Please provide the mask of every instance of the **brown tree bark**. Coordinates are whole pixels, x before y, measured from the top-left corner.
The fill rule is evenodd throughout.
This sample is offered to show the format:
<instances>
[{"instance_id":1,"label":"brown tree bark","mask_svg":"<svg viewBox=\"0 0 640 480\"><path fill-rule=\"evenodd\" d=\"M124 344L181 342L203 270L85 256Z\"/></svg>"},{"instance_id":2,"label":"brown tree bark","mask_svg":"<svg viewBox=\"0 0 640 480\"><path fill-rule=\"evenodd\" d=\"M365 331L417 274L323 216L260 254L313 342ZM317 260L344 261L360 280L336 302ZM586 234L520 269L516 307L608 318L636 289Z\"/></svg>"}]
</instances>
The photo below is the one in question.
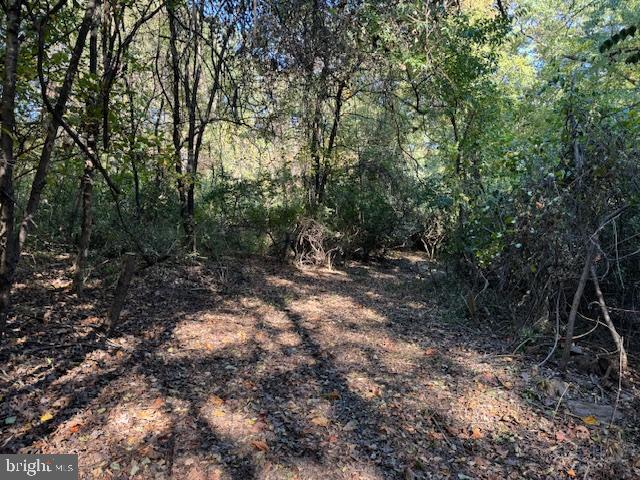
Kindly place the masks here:
<instances>
[{"instance_id":1,"label":"brown tree bark","mask_svg":"<svg viewBox=\"0 0 640 480\"><path fill-rule=\"evenodd\" d=\"M77 295L81 295L84 287L86 262L88 257L93 221L92 211L93 197L93 180L94 168L92 160L87 157L80 186L81 196L81 230L78 242L78 249L74 265L73 288ZM94 156L98 157L98 142L100 114L99 110L102 105L101 100L95 92L87 101L85 112L87 120L87 146ZM89 52L89 71L92 75L97 76L98 70L98 21L95 17L91 28Z\"/></svg>"},{"instance_id":2,"label":"brown tree bark","mask_svg":"<svg viewBox=\"0 0 640 480\"><path fill-rule=\"evenodd\" d=\"M187 197L183 172L182 147L181 120L180 67L180 59L177 46L178 38L178 22L176 15L174 0L166 0L166 7L168 15L170 34L169 41L170 53L171 83L171 100L172 122L172 137L175 168L177 176L176 181L181 209L180 211L183 222L186 215L186 199Z\"/></svg>"},{"instance_id":3,"label":"brown tree bark","mask_svg":"<svg viewBox=\"0 0 640 480\"><path fill-rule=\"evenodd\" d=\"M562 357L560 363L560 369L565 370L569 360L573 338L576 317L580 303L589 274L595 251L595 242L589 239L589 243L582 272L574 295L565 333L565 338Z\"/></svg>"},{"instance_id":4,"label":"brown tree bark","mask_svg":"<svg viewBox=\"0 0 640 480\"><path fill-rule=\"evenodd\" d=\"M14 148L16 88L17 76L17 66L20 43L19 36L21 21L22 0L8 0L6 11L5 53L4 64L4 76L2 86L2 97L0 101L0 153L1 157L0 172L0 222L3 234L4 247L0 259L0 333L4 333L6 322L6 316L10 301L10 294L14 279L15 271L18 258L17 244L14 240L15 230L15 201L14 196L13 173L15 165Z\"/></svg>"},{"instance_id":5,"label":"brown tree bark","mask_svg":"<svg viewBox=\"0 0 640 480\"><path fill-rule=\"evenodd\" d=\"M114 297L107 321L107 330L110 334L118 323L126 298L131 280L133 276L135 268L135 262L136 256L132 253L126 253L123 257L121 271L114 294Z\"/></svg>"}]
</instances>

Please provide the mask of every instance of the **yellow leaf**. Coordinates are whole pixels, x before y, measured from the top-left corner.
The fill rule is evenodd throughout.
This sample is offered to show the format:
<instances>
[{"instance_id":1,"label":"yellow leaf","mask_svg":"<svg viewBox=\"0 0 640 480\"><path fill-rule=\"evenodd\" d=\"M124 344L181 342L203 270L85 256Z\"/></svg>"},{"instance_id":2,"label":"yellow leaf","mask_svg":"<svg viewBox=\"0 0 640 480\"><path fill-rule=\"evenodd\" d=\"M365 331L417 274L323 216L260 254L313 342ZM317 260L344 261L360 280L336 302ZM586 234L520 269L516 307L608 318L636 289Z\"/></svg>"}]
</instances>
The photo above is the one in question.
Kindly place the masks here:
<instances>
[{"instance_id":1,"label":"yellow leaf","mask_svg":"<svg viewBox=\"0 0 640 480\"><path fill-rule=\"evenodd\" d=\"M46 412L40 417L40 421L43 423L47 422L53 419L54 417L54 415L50 412Z\"/></svg>"},{"instance_id":2,"label":"yellow leaf","mask_svg":"<svg viewBox=\"0 0 640 480\"><path fill-rule=\"evenodd\" d=\"M600 423L599 422L596 417L592 416L594 415L590 415L582 418L583 422L588 425L597 425Z\"/></svg>"}]
</instances>

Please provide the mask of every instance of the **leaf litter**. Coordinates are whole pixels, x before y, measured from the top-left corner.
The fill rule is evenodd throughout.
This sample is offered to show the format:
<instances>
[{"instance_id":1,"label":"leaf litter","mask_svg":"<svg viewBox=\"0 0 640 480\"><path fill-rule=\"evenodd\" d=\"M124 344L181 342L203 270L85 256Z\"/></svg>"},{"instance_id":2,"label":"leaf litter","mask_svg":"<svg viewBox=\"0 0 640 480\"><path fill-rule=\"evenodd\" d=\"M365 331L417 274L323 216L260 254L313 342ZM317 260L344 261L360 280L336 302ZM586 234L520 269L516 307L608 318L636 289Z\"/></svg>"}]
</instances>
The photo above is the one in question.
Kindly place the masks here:
<instances>
[{"instance_id":1,"label":"leaf litter","mask_svg":"<svg viewBox=\"0 0 640 480\"><path fill-rule=\"evenodd\" d=\"M418 277L428 260L416 253L396 253L384 263L349 264L342 270L277 266L259 260L227 261L225 284L220 284L219 265L192 260L189 264L159 264L135 280L123 320L110 339L99 331L101 314L108 309L109 293L103 282L96 280L81 300L56 285L68 284L69 269L52 268L36 282L17 289L18 305L0 354L3 361L0 444L5 452L79 453L81 478L94 479L325 479L458 479L636 478L640 477L637 382L633 379L621 394L613 425L603 417L612 412L616 392L591 385L584 376L561 379L553 368L536 369L533 359L505 354L507 347L488 329L444 321L448 308L431 285Z\"/></svg>"}]
</instances>

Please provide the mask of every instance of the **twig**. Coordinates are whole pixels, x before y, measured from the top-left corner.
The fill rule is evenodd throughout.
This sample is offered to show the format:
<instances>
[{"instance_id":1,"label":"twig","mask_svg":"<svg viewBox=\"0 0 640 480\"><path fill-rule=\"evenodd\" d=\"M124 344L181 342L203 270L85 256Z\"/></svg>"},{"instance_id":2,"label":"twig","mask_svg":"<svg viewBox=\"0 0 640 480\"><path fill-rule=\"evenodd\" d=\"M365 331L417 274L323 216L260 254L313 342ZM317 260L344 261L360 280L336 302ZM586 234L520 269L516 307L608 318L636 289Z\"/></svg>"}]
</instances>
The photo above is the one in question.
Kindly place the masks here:
<instances>
[{"instance_id":1,"label":"twig","mask_svg":"<svg viewBox=\"0 0 640 480\"><path fill-rule=\"evenodd\" d=\"M444 439L449 446L453 449L455 449L454 445L450 442L444 430L439 423L435 418L436 417L432 414L430 417L431 420L439 431L442 433Z\"/></svg>"},{"instance_id":2,"label":"twig","mask_svg":"<svg viewBox=\"0 0 640 480\"><path fill-rule=\"evenodd\" d=\"M554 410L554 412L552 418L555 418L556 415L560 406L562 400L567 391L568 391L570 384L568 384L565 388L563 392L558 400L557 404Z\"/></svg>"},{"instance_id":3,"label":"twig","mask_svg":"<svg viewBox=\"0 0 640 480\"><path fill-rule=\"evenodd\" d=\"M615 417L619 403L621 392L622 384L623 368L623 364L622 366L623 361L622 350L619 355L619 363L618 386L617 390L616 399L612 413L611 420L610 418L609 429L613 425ZM621 336L621 342L623 339Z\"/></svg>"},{"instance_id":4,"label":"twig","mask_svg":"<svg viewBox=\"0 0 640 480\"><path fill-rule=\"evenodd\" d=\"M523 341L513 350L512 355L515 355L520 349L521 348L532 340L532 338L530 337L528 337Z\"/></svg>"},{"instance_id":5,"label":"twig","mask_svg":"<svg viewBox=\"0 0 640 480\"><path fill-rule=\"evenodd\" d=\"M598 277L594 266L592 264L591 269L591 275L599 305L606 324L610 332L615 345L619 353L620 365L620 376L627 369L628 363L623 341L621 336L618 333L610 317L599 283Z\"/></svg>"}]
</instances>

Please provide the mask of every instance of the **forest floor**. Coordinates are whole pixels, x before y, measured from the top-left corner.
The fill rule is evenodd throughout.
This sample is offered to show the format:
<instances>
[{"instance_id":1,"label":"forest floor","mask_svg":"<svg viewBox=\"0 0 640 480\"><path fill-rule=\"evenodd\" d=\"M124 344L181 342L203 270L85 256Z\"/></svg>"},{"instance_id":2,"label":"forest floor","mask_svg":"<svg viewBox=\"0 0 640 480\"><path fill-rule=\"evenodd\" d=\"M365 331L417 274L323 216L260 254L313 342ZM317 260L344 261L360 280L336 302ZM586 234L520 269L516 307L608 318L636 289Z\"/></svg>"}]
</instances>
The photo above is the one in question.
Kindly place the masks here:
<instances>
[{"instance_id":1,"label":"forest floor","mask_svg":"<svg viewBox=\"0 0 640 480\"><path fill-rule=\"evenodd\" d=\"M69 257L32 257L31 277L17 285L15 314L0 354L0 451L6 453L78 453L83 479L437 479L640 478L640 402L636 380L624 384L616 406L617 384L602 385L595 377L574 372L561 379L553 367L535 368L537 359L515 353L502 336L460 321L441 299L446 288L431 279L429 261L417 253L397 253L383 263L351 263L340 269L298 269L257 260L233 260L215 263L194 260L182 265L166 263L149 268L134 280L120 325L108 339L98 328L109 305L115 274L90 284L81 300L70 293ZM609 422L615 404L615 422Z\"/></svg>"}]
</instances>

